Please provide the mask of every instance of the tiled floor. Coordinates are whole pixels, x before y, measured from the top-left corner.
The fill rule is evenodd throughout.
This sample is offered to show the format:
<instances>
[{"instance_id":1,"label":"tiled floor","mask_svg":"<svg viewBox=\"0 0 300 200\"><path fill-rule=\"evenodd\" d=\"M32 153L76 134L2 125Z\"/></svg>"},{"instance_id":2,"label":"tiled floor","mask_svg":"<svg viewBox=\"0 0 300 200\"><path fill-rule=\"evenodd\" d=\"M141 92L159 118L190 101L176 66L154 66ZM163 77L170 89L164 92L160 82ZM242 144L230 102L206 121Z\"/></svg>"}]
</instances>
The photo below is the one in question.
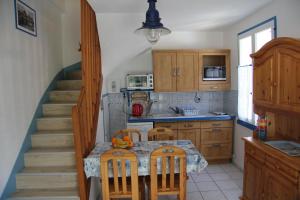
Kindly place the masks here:
<instances>
[{"instance_id":1,"label":"tiled floor","mask_svg":"<svg viewBox=\"0 0 300 200\"><path fill-rule=\"evenodd\" d=\"M243 176L242 172L237 167L232 164L222 164L218 165L210 165L202 172L198 174L189 174L189 177L187 189L188 191L187 196L187 200L239 200L239 196L242 194L243 180ZM177 198L169 196L170 197L160 197L159 200L172 200Z\"/></svg>"}]
</instances>

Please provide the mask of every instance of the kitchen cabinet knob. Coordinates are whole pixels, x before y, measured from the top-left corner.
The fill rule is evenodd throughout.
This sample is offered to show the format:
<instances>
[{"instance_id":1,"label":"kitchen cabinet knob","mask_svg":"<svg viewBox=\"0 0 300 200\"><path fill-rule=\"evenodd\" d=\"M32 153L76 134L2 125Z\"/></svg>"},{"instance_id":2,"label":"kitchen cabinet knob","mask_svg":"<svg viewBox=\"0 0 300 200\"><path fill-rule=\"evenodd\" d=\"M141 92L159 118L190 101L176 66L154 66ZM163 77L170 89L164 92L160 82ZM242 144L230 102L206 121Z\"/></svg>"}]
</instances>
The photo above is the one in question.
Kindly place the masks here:
<instances>
[{"instance_id":1,"label":"kitchen cabinet knob","mask_svg":"<svg viewBox=\"0 0 300 200\"><path fill-rule=\"evenodd\" d=\"M276 87L277 87L278 83L277 85L277 82L273 82L273 86Z\"/></svg>"},{"instance_id":2,"label":"kitchen cabinet knob","mask_svg":"<svg viewBox=\"0 0 300 200\"><path fill-rule=\"evenodd\" d=\"M213 123L212 126L221 126L221 124L217 123Z\"/></svg>"},{"instance_id":3,"label":"kitchen cabinet knob","mask_svg":"<svg viewBox=\"0 0 300 200\"><path fill-rule=\"evenodd\" d=\"M177 76L180 76L181 74L180 68L178 67L176 68L177 74Z\"/></svg>"}]
</instances>

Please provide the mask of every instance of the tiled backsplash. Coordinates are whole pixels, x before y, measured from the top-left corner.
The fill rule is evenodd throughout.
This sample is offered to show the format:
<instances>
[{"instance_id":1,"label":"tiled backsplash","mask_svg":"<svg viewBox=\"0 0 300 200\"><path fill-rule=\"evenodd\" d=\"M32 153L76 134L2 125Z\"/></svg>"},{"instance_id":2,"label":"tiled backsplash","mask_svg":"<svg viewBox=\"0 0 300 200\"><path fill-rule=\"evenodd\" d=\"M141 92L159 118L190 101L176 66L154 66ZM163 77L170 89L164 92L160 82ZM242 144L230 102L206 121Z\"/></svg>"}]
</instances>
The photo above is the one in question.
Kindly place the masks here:
<instances>
[{"instance_id":1,"label":"tiled backsplash","mask_svg":"<svg viewBox=\"0 0 300 200\"><path fill-rule=\"evenodd\" d=\"M195 103L194 99L196 93L151 93L151 98L154 102L150 113L162 113L171 112L168 106L188 106L193 107L201 113L206 113L214 111L220 111L225 112L231 114L237 114L237 91L230 91L226 92L198 92L196 97L200 97L200 103ZM114 93L106 95L103 107L104 108L105 126L105 131L106 139L116 131L122 129L126 128L126 121L127 117L126 110L128 104L127 98L124 98L123 94L119 93Z\"/></svg>"},{"instance_id":2,"label":"tiled backsplash","mask_svg":"<svg viewBox=\"0 0 300 200\"><path fill-rule=\"evenodd\" d=\"M198 92L196 96L200 97L200 103L195 103L194 99L196 94L197 93L152 93L151 98L151 99L155 101L155 102L152 107L151 113L161 113L172 112L169 108L169 106L175 107L173 106L183 107L187 106L192 107L199 111L201 113L207 113L213 111L223 111L223 92Z\"/></svg>"}]
</instances>

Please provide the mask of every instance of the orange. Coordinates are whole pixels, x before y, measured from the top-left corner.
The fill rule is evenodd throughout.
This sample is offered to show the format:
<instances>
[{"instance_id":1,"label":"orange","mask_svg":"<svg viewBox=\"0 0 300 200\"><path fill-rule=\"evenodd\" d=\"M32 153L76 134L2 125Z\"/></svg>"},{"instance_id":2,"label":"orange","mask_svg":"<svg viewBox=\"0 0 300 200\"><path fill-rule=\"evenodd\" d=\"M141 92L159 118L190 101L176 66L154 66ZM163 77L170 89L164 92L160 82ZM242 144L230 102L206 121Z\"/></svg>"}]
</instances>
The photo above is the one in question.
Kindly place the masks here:
<instances>
[{"instance_id":1,"label":"orange","mask_svg":"<svg viewBox=\"0 0 300 200\"><path fill-rule=\"evenodd\" d=\"M124 136L123 139L123 141L130 141L130 137L128 136Z\"/></svg>"},{"instance_id":2,"label":"orange","mask_svg":"<svg viewBox=\"0 0 300 200\"><path fill-rule=\"evenodd\" d=\"M128 144L129 147L133 147L133 142L131 140Z\"/></svg>"},{"instance_id":3,"label":"orange","mask_svg":"<svg viewBox=\"0 0 300 200\"><path fill-rule=\"evenodd\" d=\"M112 144L116 144L117 140L114 136L112 139Z\"/></svg>"}]
</instances>

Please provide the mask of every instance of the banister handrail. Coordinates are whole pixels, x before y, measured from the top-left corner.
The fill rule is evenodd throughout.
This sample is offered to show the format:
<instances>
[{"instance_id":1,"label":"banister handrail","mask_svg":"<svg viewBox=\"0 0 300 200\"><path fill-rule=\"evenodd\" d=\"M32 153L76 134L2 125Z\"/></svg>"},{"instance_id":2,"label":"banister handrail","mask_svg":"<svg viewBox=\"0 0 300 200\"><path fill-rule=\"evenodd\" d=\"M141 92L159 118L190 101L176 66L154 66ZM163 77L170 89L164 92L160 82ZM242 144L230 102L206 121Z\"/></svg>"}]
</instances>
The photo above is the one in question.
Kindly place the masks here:
<instances>
[{"instance_id":1,"label":"banister handrail","mask_svg":"<svg viewBox=\"0 0 300 200\"><path fill-rule=\"evenodd\" d=\"M96 17L95 13L87 1L88 0L81 0L81 43L82 67L81 65L83 85L77 103L72 109L73 128L77 170L79 190L80 200L89 200L90 179L87 179L84 172L84 163L83 159L91 152L95 145L98 120L102 82L101 59L101 51L97 27Z\"/></svg>"}]
</instances>

